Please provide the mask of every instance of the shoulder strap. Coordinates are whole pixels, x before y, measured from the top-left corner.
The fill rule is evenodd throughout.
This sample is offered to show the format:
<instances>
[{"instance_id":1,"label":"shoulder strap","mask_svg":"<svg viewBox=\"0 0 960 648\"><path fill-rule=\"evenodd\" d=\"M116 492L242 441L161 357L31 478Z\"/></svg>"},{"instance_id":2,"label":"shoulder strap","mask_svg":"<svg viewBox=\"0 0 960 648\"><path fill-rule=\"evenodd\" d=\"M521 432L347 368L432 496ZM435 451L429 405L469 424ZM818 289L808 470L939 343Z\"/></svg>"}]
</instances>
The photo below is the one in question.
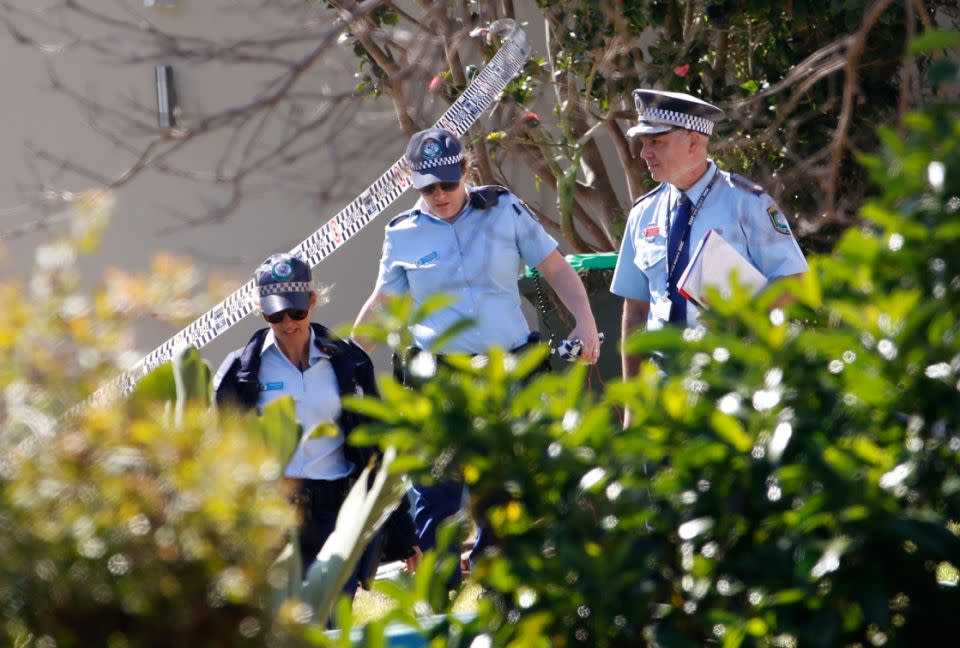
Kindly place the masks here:
<instances>
[{"instance_id":1,"label":"shoulder strap","mask_svg":"<svg viewBox=\"0 0 960 648\"><path fill-rule=\"evenodd\" d=\"M411 209L396 216L388 222L387 227L390 227L400 223L401 222L406 219L419 214L421 210L417 209Z\"/></svg>"},{"instance_id":2,"label":"shoulder strap","mask_svg":"<svg viewBox=\"0 0 960 648\"><path fill-rule=\"evenodd\" d=\"M469 197L471 204L474 208L483 210L488 209L496 205L501 195L510 193L508 188L498 185L487 185L474 188L469 193Z\"/></svg>"},{"instance_id":3,"label":"shoulder strap","mask_svg":"<svg viewBox=\"0 0 960 648\"><path fill-rule=\"evenodd\" d=\"M751 193L757 196L759 196L765 193L763 187L751 180L739 174L731 173L729 175L731 183L738 188Z\"/></svg>"},{"instance_id":4,"label":"shoulder strap","mask_svg":"<svg viewBox=\"0 0 960 648\"><path fill-rule=\"evenodd\" d=\"M665 183L660 183L657 187L635 200L632 206L636 206L643 201L659 192L665 185Z\"/></svg>"}]
</instances>

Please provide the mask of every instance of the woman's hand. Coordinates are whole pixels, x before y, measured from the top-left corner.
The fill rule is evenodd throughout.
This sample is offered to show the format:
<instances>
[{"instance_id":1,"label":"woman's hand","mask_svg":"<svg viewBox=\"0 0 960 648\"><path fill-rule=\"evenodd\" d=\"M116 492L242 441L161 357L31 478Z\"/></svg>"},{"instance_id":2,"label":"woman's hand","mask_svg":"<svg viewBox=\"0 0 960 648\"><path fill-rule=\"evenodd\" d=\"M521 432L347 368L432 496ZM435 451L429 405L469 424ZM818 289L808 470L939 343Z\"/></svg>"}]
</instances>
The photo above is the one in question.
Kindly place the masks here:
<instances>
[{"instance_id":1,"label":"woman's hand","mask_svg":"<svg viewBox=\"0 0 960 648\"><path fill-rule=\"evenodd\" d=\"M413 547L414 553L404 560L405 566L405 571L411 574L415 572L423 556L421 549L416 545Z\"/></svg>"},{"instance_id":2,"label":"woman's hand","mask_svg":"<svg viewBox=\"0 0 960 648\"><path fill-rule=\"evenodd\" d=\"M568 335L569 339L579 339L581 344L581 349L578 360L588 364L592 364L596 362L599 356L600 350L600 344L599 335L595 325L594 321L591 317L589 321L582 325L578 324Z\"/></svg>"}]
</instances>

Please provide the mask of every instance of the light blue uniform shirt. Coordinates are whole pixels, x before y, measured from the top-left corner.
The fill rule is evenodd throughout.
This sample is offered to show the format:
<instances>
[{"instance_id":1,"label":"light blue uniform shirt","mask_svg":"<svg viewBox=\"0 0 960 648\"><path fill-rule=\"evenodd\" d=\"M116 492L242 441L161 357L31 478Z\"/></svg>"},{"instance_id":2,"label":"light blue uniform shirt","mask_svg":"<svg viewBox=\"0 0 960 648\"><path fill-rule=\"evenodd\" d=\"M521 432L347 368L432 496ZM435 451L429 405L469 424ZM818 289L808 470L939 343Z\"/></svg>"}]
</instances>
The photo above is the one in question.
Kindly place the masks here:
<instances>
[{"instance_id":1,"label":"light blue uniform shirt","mask_svg":"<svg viewBox=\"0 0 960 648\"><path fill-rule=\"evenodd\" d=\"M303 428L303 435L285 471L286 477L325 480L335 480L351 475L355 466L344 457L344 435L339 430L335 436L320 436L309 439L309 434L318 424L334 422L340 414L341 404L337 380L328 356L316 347L314 333L311 328L309 368L302 372L290 362L277 345L273 331L269 330L264 340L258 377L260 388L256 408L261 412L264 406L284 396L291 396L294 401L297 420Z\"/></svg>"},{"instance_id":2,"label":"light blue uniform shirt","mask_svg":"<svg viewBox=\"0 0 960 648\"><path fill-rule=\"evenodd\" d=\"M530 330L522 311L517 281L520 260L533 267L542 263L558 245L512 193L501 194L496 205L485 209L474 207L469 200L463 211L450 223L428 212L426 201L420 198L414 209L393 219L387 226L376 287L377 291L393 294L410 293L417 307L434 294L447 294L455 297L455 302L414 324L411 331L415 345L422 349L429 348L438 336L462 319L473 319L475 324L459 334L437 352L481 354L495 346L504 349L513 349L527 342Z\"/></svg>"},{"instance_id":3,"label":"light blue uniform shirt","mask_svg":"<svg viewBox=\"0 0 960 648\"><path fill-rule=\"evenodd\" d=\"M747 259L768 279L805 272L808 265L784 217L768 194L746 178L719 170L710 160L708 170L685 194L695 206L715 173L719 175L692 224L689 245L690 255L711 229L716 229L726 241ZM637 201L630 212L610 290L618 296L651 303L647 324L647 330L661 329L669 315L669 297L667 293L668 260L667 256L668 228L675 220L680 189L665 183ZM696 326L699 309L688 301L687 326Z\"/></svg>"}]
</instances>

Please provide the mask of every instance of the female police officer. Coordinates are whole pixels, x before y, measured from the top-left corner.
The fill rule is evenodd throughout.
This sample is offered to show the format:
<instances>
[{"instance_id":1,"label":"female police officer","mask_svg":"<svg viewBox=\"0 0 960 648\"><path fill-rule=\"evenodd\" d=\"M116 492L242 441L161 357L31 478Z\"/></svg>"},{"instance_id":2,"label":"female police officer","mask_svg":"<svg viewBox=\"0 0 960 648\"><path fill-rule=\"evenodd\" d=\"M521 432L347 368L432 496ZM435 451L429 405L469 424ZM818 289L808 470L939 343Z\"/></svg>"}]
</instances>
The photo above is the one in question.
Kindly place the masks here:
<instances>
[{"instance_id":1,"label":"female police officer","mask_svg":"<svg viewBox=\"0 0 960 648\"><path fill-rule=\"evenodd\" d=\"M520 259L539 270L577 321L569 336L582 342L581 360L593 363L599 354L599 336L582 281L557 249L557 245L517 197L500 186L469 187L465 178L466 165L461 145L452 131L435 128L419 132L410 139L405 154L413 185L421 194L414 208L397 216L387 225L378 278L373 292L358 315L355 326L359 326L391 295L410 293L417 307L433 294L451 294L457 301L414 324L410 330L416 347L439 353L482 354L494 347L513 351L529 342L530 330L521 309L517 278ZM421 549L433 548L437 524L459 510L462 485L448 483L420 489L415 516ZM475 324L452 338L441 349L431 348L435 340L452 325L467 318Z\"/></svg>"},{"instance_id":2,"label":"female police officer","mask_svg":"<svg viewBox=\"0 0 960 648\"><path fill-rule=\"evenodd\" d=\"M377 391L372 364L366 353L353 342L336 338L324 327L309 320L317 301L309 266L298 257L278 253L265 260L255 273L261 313L270 326L258 330L244 347L229 354L220 367L214 379L217 404L234 404L245 409L258 409L283 396L293 397L297 419L304 432L284 474L297 482L296 500L301 517L298 538L305 574L334 528L338 512L355 478L374 453L374 449L348 445L349 433L360 421L359 415L341 409L341 396L358 393L376 396ZM413 569L420 555L405 498L386 524L387 558L406 559L408 568ZM336 422L337 434L313 436L309 434L318 424ZM345 591L352 592L358 582L355 576L349 580Z\"/></svg>"}]
</instances>

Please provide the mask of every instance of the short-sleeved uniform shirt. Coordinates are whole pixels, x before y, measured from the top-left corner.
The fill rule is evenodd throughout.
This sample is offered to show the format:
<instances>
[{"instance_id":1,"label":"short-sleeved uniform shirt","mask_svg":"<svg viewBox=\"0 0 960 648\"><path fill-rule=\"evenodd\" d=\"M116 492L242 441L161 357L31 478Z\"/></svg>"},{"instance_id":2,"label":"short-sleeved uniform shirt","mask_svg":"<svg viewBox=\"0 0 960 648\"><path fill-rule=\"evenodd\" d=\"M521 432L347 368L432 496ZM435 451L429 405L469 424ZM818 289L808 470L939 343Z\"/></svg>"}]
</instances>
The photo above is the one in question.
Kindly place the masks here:
<instances>
[{"instance_id":1,"label":"short-sleeved uniform shirt","mask_svg":"<svg viewBox=\"0 0 960 648\"><path fill-rule=\"evenodd\" d=\"M328 356L317 348L312 329L309 344L309 367L302 372L290 362L277 345L274 334L271 329L264 339L258 376L259 387L257 410L261 413L266 405L284 396L293 397L297 420L304 433L284 472L286 477L321 480L334 480L349 476L354 470L353 464L346 459L344 453L345 438L342 432L330 436L320 435L310 438L310 433L318 424L335 422L342 410L337 379ZM218 371L217 384L236 357L231 353Z\"/></svg>"},{"instance_id":2,"label":"short-sleeved uniform shirt","mask_svg":"<svg viewBox=\"0 0 960 648\"><path fill-rule=\"evenodd\" d=\"M527 342L530 330L522 311L517 281L520 260L533 267L542 263L557 246L557 242L548 234L516 196L508 192L498 196L495 205L484 208L474 206L472 199L451 223L431 214L425 201L420 198L414 209L395 218L387 226L376 287L377 291L392 294L410 293L417 306L436 294L452 295L456 301L413 325L411 331L415 345L423 349L430 348L437 337L464 318L476 323L453 338L442 348L433 350L443 353L483 353L494 347L513 349ZM468 188L468 192L483 190L489 192L490 188Z\"/></svg>"},{"instance_id":3,"label":"short-sleeved uniform shirt","mask_svg":"<svg viewBox=\"0 0 960 648\"><path fill-rule=\"evenodd\" d=\"M691 253L711 229L715 229L768 279L804 272L808 266L785 218L769 195L746 178L719 170L711 160L707 172L685 193L695 206L715 174L719 174L692 223L689 245ZM610 290L621 297L649 302L651 306L647 322L648 331L662 328L669 313L667 245L670 225L674 222L680 190L671 185L664 183L637 201L630 212ZM696 326L699 311L692 303L688 302L687 325Z\"/></svg>"}]
</instances>

